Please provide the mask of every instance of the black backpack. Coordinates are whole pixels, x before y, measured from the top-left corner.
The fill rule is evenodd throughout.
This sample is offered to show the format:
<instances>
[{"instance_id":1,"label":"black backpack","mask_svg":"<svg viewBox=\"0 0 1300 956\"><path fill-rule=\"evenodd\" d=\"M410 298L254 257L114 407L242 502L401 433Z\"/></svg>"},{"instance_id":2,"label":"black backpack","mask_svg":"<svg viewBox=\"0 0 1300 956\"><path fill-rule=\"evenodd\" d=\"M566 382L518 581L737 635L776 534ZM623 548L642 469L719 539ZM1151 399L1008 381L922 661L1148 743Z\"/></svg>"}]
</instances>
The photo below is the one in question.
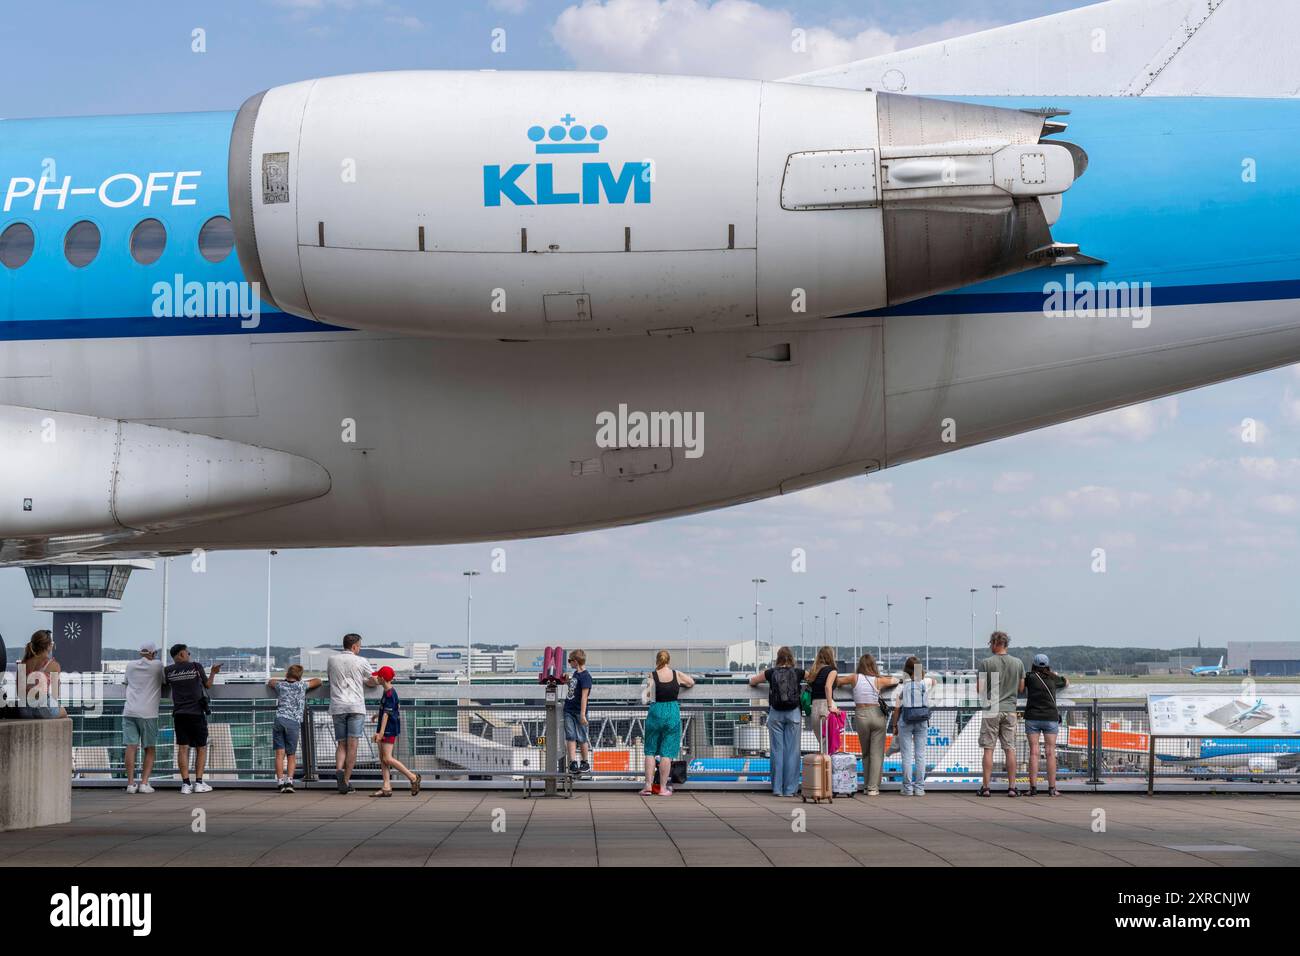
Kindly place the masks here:
<instances>
[{"instance_id":1,"label":"black backpack","mask_svg":"<svg viewBox=\"0 0 1300 956\"><path fill-rule=\"evenodd\" d=\"M798 676L794 668L790 667L778 667L773 669L770 683L769 702L772 707L779 710L789 710L797 708L800 703L800 692Z\"/></svg>"}]
</instances>

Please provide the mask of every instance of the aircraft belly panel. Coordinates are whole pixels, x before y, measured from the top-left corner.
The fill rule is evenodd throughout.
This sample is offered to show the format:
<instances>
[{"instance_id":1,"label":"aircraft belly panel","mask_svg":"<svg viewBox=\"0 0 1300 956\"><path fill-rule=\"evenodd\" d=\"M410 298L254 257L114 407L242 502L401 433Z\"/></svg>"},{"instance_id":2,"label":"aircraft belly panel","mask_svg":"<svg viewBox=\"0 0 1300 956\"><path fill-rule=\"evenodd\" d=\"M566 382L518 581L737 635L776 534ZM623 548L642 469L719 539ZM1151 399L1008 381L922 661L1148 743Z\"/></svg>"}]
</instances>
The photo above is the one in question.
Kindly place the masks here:
<instances>
[{"instance_id":1,"label":"aircraft belly panel","mask_svg":"<svg viewBox=\"0 0 1300 956\"><path fill-rule=\"evenodd\" d=\"M1145 328L1135 328L1130 317L1047 317L1037 313L1002 313L892 317L887 319L888 463L896 464L1262 370L1300 361L1300 300L1282 300L1155 307ZM951 418L955 431L954 441L944 441L945 421Z\"/></svg>"},{"instance_id":2,"label":"aircraft belly panel","mask_svg":"<svg viewBox=\"0 0 1300 956\"><path fill-rule=\"evenodd\" d=\"M619 524L767 496L812 482L878 468L882 452L884 415L879 320L866 320L832 331L726 333L602 342L486 343L462 340L390 339L358 335L317 342L259 342L254 350L260 410L256 418L212 421L207 429L233 440L274 446L319 461L331 473L332 491L322 498L245 520L229 519L201 530L152 540L218 547L227 543L293 545L431 543L527 536ZM662 433L681 440L659 447L638 446L617 426L638 412L690 415L690 432ZM614 423L602 439L601 419Z\"/></svg>"},{"instance_id":3,"label":"aircraft belly panel","mask_svg":"<svg viewBox=\"0 0 1300 956\"><path fill-rule=\"evenodd\" d=\"M135 420L167 420L256 415L257 403L253 382L249 338L241 334L158 338L78 339L5 342L0 370L0 403Z\"/></svg>"}]
</instances>

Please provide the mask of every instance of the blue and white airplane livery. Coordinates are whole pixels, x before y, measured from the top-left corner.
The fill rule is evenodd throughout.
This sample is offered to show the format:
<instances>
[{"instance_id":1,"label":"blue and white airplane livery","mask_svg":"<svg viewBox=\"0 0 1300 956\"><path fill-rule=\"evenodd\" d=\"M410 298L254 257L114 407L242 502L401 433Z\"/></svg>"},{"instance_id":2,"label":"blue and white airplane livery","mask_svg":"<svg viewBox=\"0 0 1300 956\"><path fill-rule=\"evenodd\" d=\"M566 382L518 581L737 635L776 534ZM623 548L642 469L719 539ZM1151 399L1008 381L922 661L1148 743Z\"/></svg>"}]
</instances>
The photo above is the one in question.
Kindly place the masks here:
<instances>
[{"instance_id":1,"label":"blue and white airplane livery","mask_svg":"<svg viewBox=\"0 0 1300 956\"><path fill-rule=\"evenodd\" d=\"M0 563L21 564L226 548L425 544L564 533L719 507L879 469L1300 360L1300 65L1300 8L1257 0L1118 0L781 82L584 73L402 72L330 77L265 90L236 112L0 121Z\"/></svg>"}]
</instances>

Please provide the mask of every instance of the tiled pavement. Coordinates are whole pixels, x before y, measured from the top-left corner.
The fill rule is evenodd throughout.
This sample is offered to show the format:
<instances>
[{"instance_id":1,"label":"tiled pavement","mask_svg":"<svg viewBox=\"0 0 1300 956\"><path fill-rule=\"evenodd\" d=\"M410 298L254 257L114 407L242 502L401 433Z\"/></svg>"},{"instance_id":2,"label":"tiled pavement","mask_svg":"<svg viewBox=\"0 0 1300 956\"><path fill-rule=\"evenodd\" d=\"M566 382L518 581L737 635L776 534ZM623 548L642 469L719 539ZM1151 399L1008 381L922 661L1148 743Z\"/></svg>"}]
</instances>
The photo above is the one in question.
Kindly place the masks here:
<instances>
[{"instance_id":1,"label":"tiled pavement","mask_svg":"<svg viewBox=\"0 0 1300 956\"><path fill-rule=\"evenodd\" d=\"M1058 798L977 798L973 793L933 792L919 799L888 793L815 806L762 793L682 790L670 797L641 798L633 793L579 791L573 799L522 799L517 792L439 790L375 801L364 790L345 797L323 788L283 796L270 790L220 790L186 798L173 789L133 797L115 789L74 789L72 823L48 828L0 833L0 865L168 866L505 865L771 865L1220 866L1300 864L1300 798L1284 795L1163 795L1070 793ZM194 832L195 810L202 809L207 831ZM799 810L806 810L805 831L795 832ZM1104 832L1095 831L1100 811L1104 811Z\"/></svg>"}]
</instances>

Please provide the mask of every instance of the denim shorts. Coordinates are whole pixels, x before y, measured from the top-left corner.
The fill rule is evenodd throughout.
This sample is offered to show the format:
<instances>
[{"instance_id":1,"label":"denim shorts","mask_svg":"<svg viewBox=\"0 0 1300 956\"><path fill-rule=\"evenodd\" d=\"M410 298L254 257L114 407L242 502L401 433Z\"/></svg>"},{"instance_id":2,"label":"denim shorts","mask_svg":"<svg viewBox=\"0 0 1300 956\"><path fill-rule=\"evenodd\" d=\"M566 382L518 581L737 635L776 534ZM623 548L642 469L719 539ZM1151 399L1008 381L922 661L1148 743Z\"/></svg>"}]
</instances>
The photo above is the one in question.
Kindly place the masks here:
<instances>
[{"instance_id":1,"label":"denim shorts","mask_svg":"<svg viewBox=\"0 0 1300 956\"><path fill-rule=\"evenodd\" d=\"M565 740L585 744L589 742L588 727L582 723L579 715L565 710L564 715L564 728Z\"/></svg>"},{"instance_id":2,"label":"denim shorts","mask_svg":"<svg viewBox=\"0 0 1300 956\"><path fill-rule=\"evenodd\" d=\"M365 714L336 714L332 716L335 737L337 742L342 742L350 738L360 738L364 736Z\"/></svg>"},{"instance_id":3,"label":"denim shorts","mask_svg":"<svg viewBox=\"0 0 1300 956\"><path fill-rule=\"evenodd\" d=\"M296 753L299 741L301 725L298 721L294 721L281 717L276 717L273 727L273 750L283 750L290 754Z\"/></svg>"},{"instance_id":4,"label":"denim shorts","mask_svg":"<svg viewBox=\"0 0 1300 956\"><path fill-rule=\"evenodd\" d=\"M1041 720L1026 720L1024 723L1026 734L1031 738L1036 737L1040 734L1057 736L1059 729L1059 721Z\"/></svg>"}]
</instances>

